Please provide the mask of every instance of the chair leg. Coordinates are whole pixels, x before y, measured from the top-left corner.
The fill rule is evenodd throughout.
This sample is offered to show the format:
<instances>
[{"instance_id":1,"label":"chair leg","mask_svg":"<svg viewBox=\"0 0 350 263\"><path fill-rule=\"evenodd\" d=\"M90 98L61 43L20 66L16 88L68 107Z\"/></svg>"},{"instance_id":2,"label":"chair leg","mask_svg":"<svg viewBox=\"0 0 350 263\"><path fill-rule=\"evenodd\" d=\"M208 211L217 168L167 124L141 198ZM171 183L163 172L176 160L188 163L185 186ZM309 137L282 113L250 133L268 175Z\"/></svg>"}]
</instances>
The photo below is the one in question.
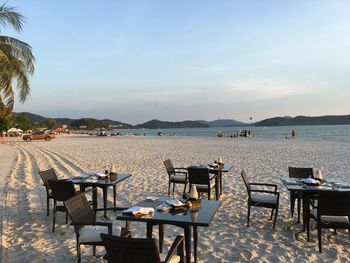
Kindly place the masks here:
<instances>
[{"instance_id":1,"label":"chair leg","mask_svg":"<svg viewBox=\"0 0 350 263\"><path fill-rule=\"evenodd\" d=\"M77 249L78 263L81 263L81 253L80 248L80 244L77 240Z\"/></svg>"},{"instance_id":2,"label":"chair leg","mask_svg":"<svg viewBox=\"0 0 350 263\"><path fill-rule=\"evenodd\" d=\"M185 195L187 183L185 183L184 186L183 195Z\"/></svg>"},{"instance_id":3,"label":"chair leg","mask_svg":"<svg viewBox=\"0 0 350 263\"><path fill-rule=\"evenodd\" d=\"M209 189L208 193L207 191L208 195L208 200L210 200L211 196L211 190Z\"/></svg>"},{"instance_id":4,"label":"chair leg","mask_svg":"<svg viewBox=\"0 0 350 263\"><path fill-rule=\"evenodd\" d=\"M275 229L276 222L278 213L278 208L276 208L274 220L273 225L273 229Z\"/></svg>"},{"instance_id":5,"label":"chair leg","mask_svg":"<svg viewBox=\"0 0 350 263\"><path fill-rule=\"evenodd\" d=\"M68 212L66 212L66 224L68 224Z\"/></svg>"},{"instance_id":6,"label":"chair leg","mask_svg":"<svg viewBox=\"0 0 350 263\"><path fill-rule=\"evenodd\" d=\"M318 234L318 238L319 252L322 253L322 245L321 240L322 230L318 225L318 230L317 228Z\"/></svg>"},{"instance_id":7,"label":"chair leg","mask_svg":"<svg viewBox=\"0 0 350 263\"><path fill-rule=\"evenodd\" d=\"M168 189L168 197L170 194L170 188L171 184L169 180Z\"/></svg>"},{"instance_id":8,"label":"chair leg","mask_svg":"<svg viewBox=\"0 0 350 263\"><path fill-rule=\"evenodd\" d=\"M54 201L53 216L53 221L52 232L55 232L55 228L56 214L57 213L56 208L56 201Z\"/></svg>"},{"instance_id":9,"label":"chair leg","mask_svg":"<svg viewBox=\"0 0 350 263\"><path fill-rule=\"evenodd\" d=\"M173 187L172 192L174 195L175 191L175 183L173 183Z\"/></svg>"},{"instance_id":10,"label":"chair leg","mask_svg":"<svg viewBox=\"0 0 350 263\"><path fill-rule=\"evenodd\" d=\"M47 216L49 216L49 196L47 196Z\"/></svg>"},{"instance_id":11,"label":"chair leg","mask_svg":"<svg viewBox=\"0 0 350 263\"><path fill-rule=\"evenodd\" d=\"M273 219L274 209L273 207L272 209L270 219L271 221Z\"/></svg>"},{"instance_id":12,"label":"chair leg","mask_svg":"<svg viewBox=\"0 0 350 263\"><path fill-rule=\"evenodd\" d=\"M93 245L93 256L96 256L96 247L97 246Z\"/></svg>"},{"instance_id":13,"label":"chair leg","mask_svg":"<svg viewBox=\"0 0 350 263\"><path fill-rule=\"evenodd\" d=\"M350 226L348 229L349 239L350 241Z\"/></svg>"},{"instance_id":14,"label":"chair leg","mask_svg":"<svg viewBox=\"0 0 350 263\"><path fill-rule=\"evenodd\" d=\"M307 242L310 242L310 226L311 220L309 219L307 223L306 221L306 226L307 238Z\"/></svg>"},{"instance_id":15,"label":"chair leg","mask_svg":"<svg viewBox=\"0 0 350 263\"><path fill-rule=\"evenodd\" d=\"M250 205L248 205L247 219L247 227L249 227L250 215Z\"/></svg>"}]
</instances>

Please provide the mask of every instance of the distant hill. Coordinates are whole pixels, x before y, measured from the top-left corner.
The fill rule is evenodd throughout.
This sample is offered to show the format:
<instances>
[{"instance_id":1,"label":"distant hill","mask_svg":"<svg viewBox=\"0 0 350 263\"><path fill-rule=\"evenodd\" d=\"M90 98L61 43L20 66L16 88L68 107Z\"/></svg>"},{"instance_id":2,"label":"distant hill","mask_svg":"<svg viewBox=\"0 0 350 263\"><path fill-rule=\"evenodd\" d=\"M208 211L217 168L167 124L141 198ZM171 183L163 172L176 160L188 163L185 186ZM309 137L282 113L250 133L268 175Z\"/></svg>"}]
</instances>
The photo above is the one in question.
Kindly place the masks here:
<instances>
[{"instance_id":1,"label":"distant hill","mask_svg":"<svg viewBox=\"0 0 350 263\"><path fill-rule=\"evenodd\" d=\"M255 123L254 126L287 126L310 125L339 125L350 124L350 115L331 115L327 116L310 117L306 116L298 116L293 118L288 116L289 117L278 117L266 119Z\"/></svg>"},{"instance_id":2,"label":"distant hill","mask_svg":"<svg viewBox=\"0 0 350 263\"><path fill-rule=\"evenodd\" d=\"M42 122L47 121L48 118L35 114L27 112L19 112L21 113L16 113L16 115L27 117L32 123L38 122L38 123Z\"/></svg>"},{"instance_id":3,"label":"distant hill","mask_svg":"<svg viewBox=\"0 0 350 263\"><path fill-rule=\"evenodd\" d=\"M134 127L139 128L156 129L175 128L202 128L209 127L209 125L201 123L197 121L190 121L174 122L162 121L154 119L154 120L149 121L142 124L139 124Z\"/></svg>"},{"instance_id":4,"label":"distant hill","mask_svg":"<svg viewBox=\"0 0 350 263\"><path fill-rule=\"evenodd\" d=\"M210 127L231 127L240 126L244 126L251 125L246 123L241 122L231 119L217 119L219 120L207 121L203 120L199 120L197 121L203 124L207 124Z\"/></svg>"},{"instance_id":5,"label":"distant hill","mask_svg":"<svg viewBox=\"0 0 350 263\"><path fill-rule=\"evenodd\" d=\"M49 119L54 120L56 121L58 125L68 125L74 129L79 129L80 126L87 126L87 129L104 128L108 128L110 124L111 125L116 126L115 128L119 128L124 129L134 128L134 126L129 124L124 123L107 119L100 120L92 118L70 119L72 118L48 118L35 114L34 114L27 112L23 112L19 113L16 113L16 115L24 116L28 118L32 124L37 123L43 123L49 120Z\"/></svg>"},{"instance_id":6,"label":"distant hill","mask_svg":"<svg viewBox=\"0 0 350 263\"><path fill-rule=\"evenodd\" d=\"M111 125L115 126L116 129L121 128L125 129L125 128L129 129L134 127L133 126L129 124L127 124L117 121L115 121L107 119L101 120L90 118L80 118L82 119L75 120L68 124L74 128L78 128L81 126L86 126L88 130L94 129L97 128L108 128L110 124Z\"/></svg>"}]
</instances>

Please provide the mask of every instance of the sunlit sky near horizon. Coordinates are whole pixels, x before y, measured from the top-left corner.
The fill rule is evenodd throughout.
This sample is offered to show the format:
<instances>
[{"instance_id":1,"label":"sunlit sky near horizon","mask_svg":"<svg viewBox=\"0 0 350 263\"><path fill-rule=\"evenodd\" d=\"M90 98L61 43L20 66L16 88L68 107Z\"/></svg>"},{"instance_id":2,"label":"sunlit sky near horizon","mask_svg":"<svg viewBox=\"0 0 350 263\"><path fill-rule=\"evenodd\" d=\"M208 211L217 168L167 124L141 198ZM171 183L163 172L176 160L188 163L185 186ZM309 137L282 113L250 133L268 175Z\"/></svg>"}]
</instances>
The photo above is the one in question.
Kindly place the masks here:
<instances>
[{"instance_id":1,"label":"sunlit sky near horizon","mask_svg":"<svg viewBox=\"0 0 350 263\"><path fill-rule=\"evenodd\" d=\"M56 1L38 0L34 1L8 0L7 5L16 7L26 18L25 30L18 34L9 29L2 30L1 34L14 36L32 45L36 61L36 72L31 81L32 94L25 104L16 103L15 112L26 111L49 117L80 117L107 118L134 124L156 119L172 121L227 118L248 122L251 115L254 121L276 116L350 114L349 100L350 96L350 1L223 1L187 0L165 1L116 1L64 0Z\"/></svg>"}]
</instances>

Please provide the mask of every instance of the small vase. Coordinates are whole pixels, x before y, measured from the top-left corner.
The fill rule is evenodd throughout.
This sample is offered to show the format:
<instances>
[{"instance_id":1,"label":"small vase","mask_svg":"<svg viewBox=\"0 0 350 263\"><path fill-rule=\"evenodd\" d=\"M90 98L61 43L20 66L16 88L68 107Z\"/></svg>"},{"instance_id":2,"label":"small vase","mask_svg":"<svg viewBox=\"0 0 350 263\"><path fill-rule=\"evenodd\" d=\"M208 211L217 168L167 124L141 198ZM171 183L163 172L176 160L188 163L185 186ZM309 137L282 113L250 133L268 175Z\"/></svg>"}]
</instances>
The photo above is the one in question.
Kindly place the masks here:
<instances>
[{"instance_id":1,"label":"small vase","mask_svg":"<svg viewBox=\"0 0 350 263\"><path fill-rule=\"evenodd\" d=\"M198 193L195 185L192 185L190 192L190 199L193 200L198 200Z\"/></svg>"}]
</instances>

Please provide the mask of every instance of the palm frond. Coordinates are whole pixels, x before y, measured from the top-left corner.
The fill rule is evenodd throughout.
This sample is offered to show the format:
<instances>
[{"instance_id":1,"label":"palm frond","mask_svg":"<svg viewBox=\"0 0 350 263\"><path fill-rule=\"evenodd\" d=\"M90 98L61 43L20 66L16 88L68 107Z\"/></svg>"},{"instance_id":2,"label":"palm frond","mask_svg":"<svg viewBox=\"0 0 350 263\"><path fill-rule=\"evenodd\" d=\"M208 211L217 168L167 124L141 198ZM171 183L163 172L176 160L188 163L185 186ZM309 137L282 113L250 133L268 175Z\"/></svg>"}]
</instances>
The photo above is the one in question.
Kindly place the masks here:
<instances>
[{"instance_id":1,"label":"palm frond","mask_svg":"<svg viewBox=\"0 0 350 263\"><path fill-rule=\"evenodd\" d=\"M2 4L4 5L0 6L0 26L5 27L9 24L17 31L21 31L23 29L24 15L23 17L20 13L16 12L15 8L7 6L5 5L7 4Z\"/></svg>"},{"instance_id":2,"label":"palm frond","mask_svg":"<svg viewBox=\"0 0 350 263\"><path fill-rule=\"evenodd\" d=\"M34 67L35 57L33 56L31 46L26 43L21 41L17 39L6 36L0 35L0 50L6 54L10 54L20 60L23 61L29 73L32 74L34 73Z\"/></svg>"}]
</instances>

